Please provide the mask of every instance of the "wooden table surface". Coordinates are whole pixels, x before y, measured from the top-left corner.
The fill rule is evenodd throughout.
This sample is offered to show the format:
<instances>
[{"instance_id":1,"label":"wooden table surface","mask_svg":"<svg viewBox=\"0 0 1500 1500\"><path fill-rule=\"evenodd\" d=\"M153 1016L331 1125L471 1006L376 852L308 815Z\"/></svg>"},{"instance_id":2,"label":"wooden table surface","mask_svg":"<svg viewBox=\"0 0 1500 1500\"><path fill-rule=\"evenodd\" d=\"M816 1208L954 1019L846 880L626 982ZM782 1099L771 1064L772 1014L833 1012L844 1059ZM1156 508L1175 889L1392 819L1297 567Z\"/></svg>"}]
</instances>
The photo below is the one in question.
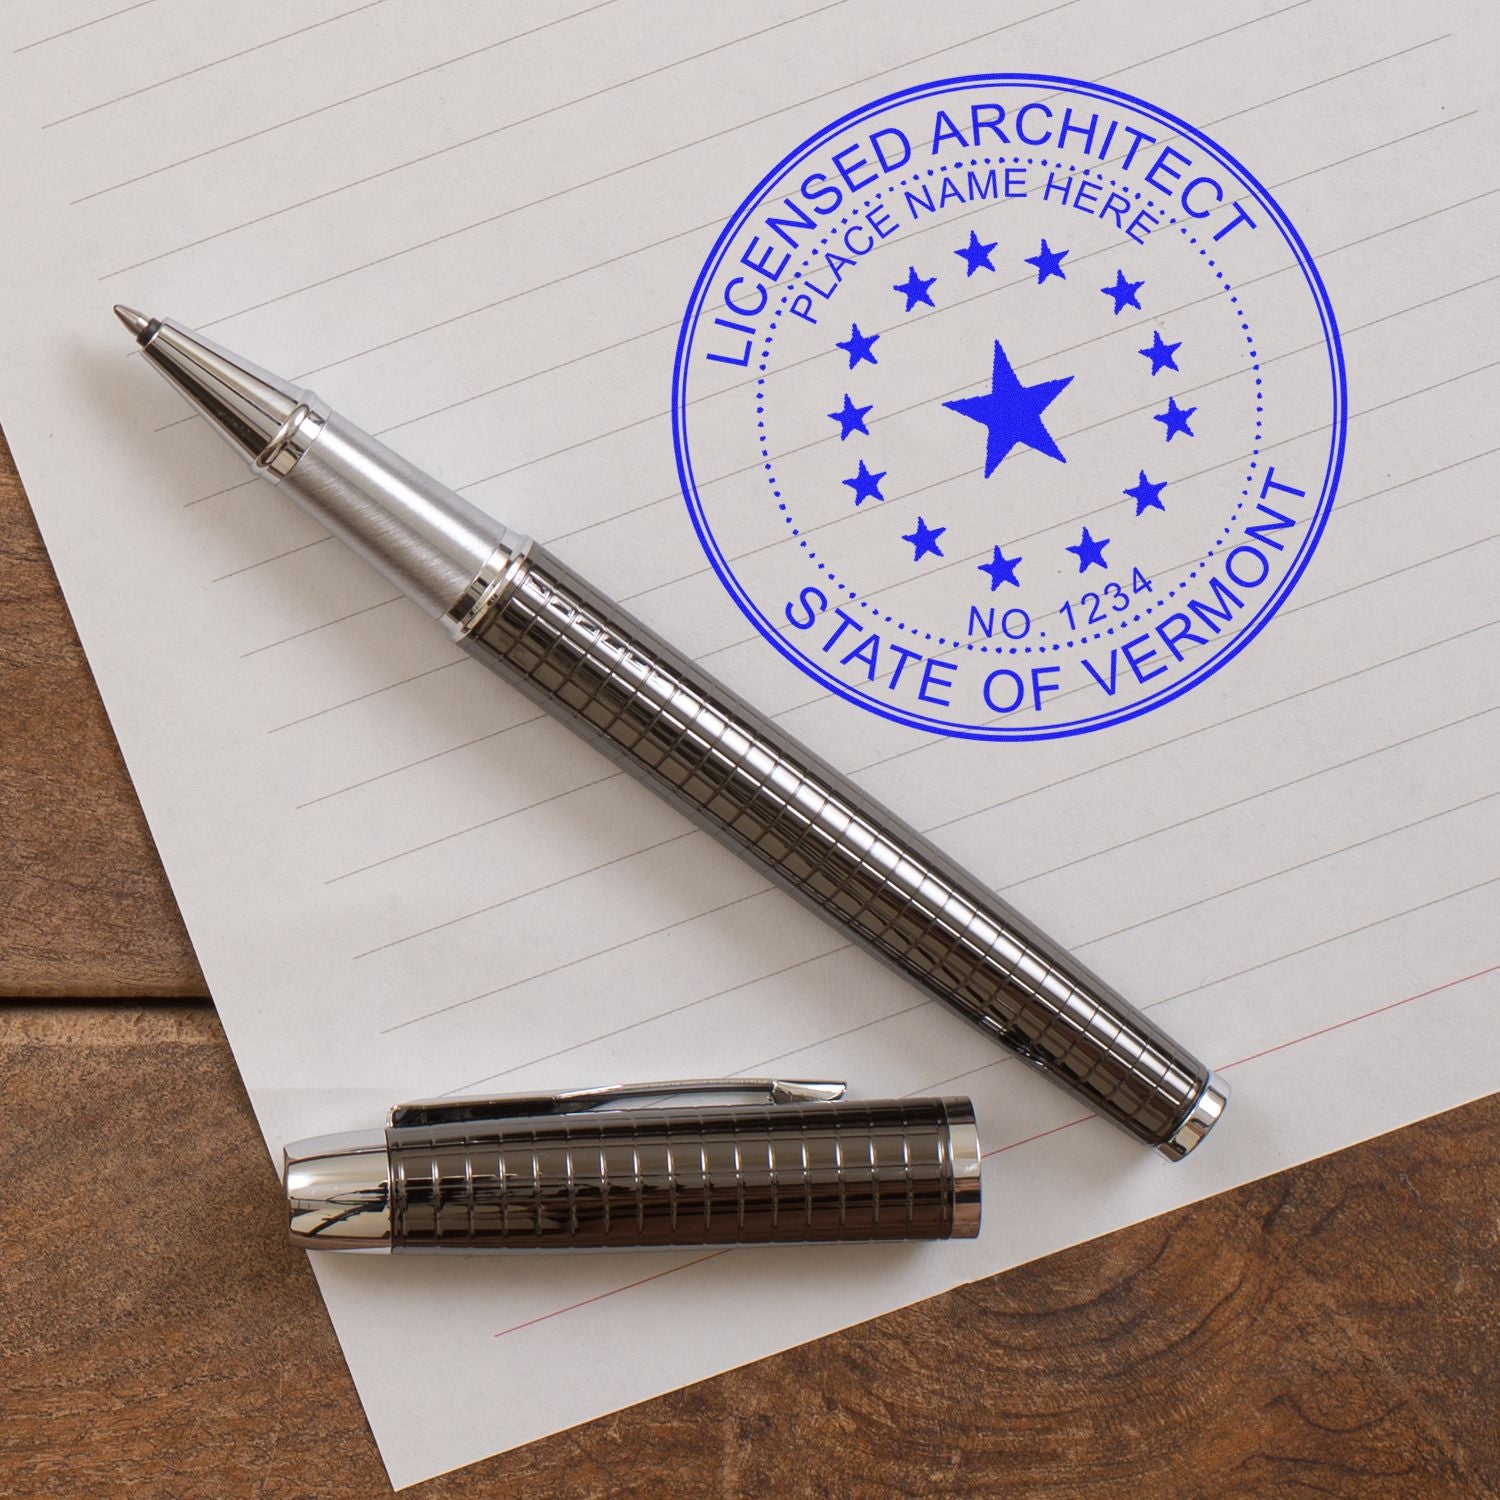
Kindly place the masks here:
<instances>
[{"instance_id":1,"label":"wooden table surface","mask_svg":"<svg viewBox=\"0 0 1500 1500\"><path fill-rule=\"evenodd\" d=\"M1497 1225L1500 1098L1484 1101L479 1464L412 1492L434 1496L1103 1496L1494 1496L1500 1493ZM0 438L0 989L0 1013L0 1309L0 1496L365 1496L389 1491L305 1257L284 1246L277 1183L16 477Z\"/></svg>"}]
</instances>

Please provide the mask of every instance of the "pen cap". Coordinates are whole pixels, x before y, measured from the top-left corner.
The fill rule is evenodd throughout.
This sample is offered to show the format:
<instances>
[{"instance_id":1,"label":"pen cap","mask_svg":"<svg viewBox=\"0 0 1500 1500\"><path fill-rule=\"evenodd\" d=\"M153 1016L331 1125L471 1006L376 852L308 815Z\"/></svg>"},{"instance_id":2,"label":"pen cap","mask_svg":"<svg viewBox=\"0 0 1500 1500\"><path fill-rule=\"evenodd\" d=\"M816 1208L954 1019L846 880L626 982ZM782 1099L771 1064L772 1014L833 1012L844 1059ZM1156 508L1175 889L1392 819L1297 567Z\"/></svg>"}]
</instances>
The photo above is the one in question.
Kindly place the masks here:
<instances>
[{"instance_id":1,"label":"pen cap","mask_svg":"<svg viewBox=\"0 0 1500 1500\"><path fill-rule=\"evenodd\" d=\"M408 1251L459 1245L476 1248L635 1248L695 1245L948 1238L978 1234L980 1210L979 1153L971 1103L965 1099L910 1099L893 1101L617 1109L479 1123L456 1122L388 1130L393 1248Z\"/></svg>"}]
</instances>

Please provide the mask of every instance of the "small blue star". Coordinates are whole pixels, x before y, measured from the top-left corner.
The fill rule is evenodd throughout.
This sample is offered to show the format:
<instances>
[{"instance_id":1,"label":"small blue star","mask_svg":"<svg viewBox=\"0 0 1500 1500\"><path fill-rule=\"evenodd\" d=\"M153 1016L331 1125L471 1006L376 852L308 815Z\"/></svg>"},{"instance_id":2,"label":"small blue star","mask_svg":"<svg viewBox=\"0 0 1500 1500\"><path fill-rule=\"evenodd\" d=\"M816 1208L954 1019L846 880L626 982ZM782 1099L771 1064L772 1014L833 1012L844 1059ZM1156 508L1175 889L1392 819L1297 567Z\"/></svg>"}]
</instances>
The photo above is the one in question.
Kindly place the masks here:
<instances>
[{"instance_id":1,"label":"small blue star","mask_svg":"<svg viewBox=\"0 0 1500 1500\"><path fill-rule=\"evenodd\" d=\"M1085 572L1092 564L1107 569L1108 565L1103 557L1103 549L1110 544L1110 539L1094 539L1086 526L1079 544L1066 548L1079 558L1079 573Z\"/></svg>"},{"instance_id":2,"label":"small blue star","mask_svg":"<svg viewBox=\"0 0 1500 1500\"><path fill-rule=\"evenodd\" d=\"M1153 507L1164 512L1166 508L1160 498L1161 493L1167 485L1166 481L1152 483L1147 477L1145 470L1140 470L1138 484L1123 491L1124 495L1134 500L1136 504L1135 516L1139 516L1148 508Z\"/></svg>"},{"instance_id":3,"label":"small blue star","mask_svg":"<svg viewBox=\"0 0 1500 1500\"><path fill-rule=\"evenodd\" d=\"M1169 344L1164 341L1159 330L1154 332L1152 345L1137 352L1151 360L1151 376L1156 376L1163 368L1178 372L1179 368L1175 361L1175 353L1181 346L1181 341Z\"/></svg>"},{"instance_id":4,"label":"small blue star","mask_svg":"<svg viewBox=\"0 0 1500 1500\"><path fill-rule=\"evenodd\" d=\"M914 266L910 266L908 280L904 283L894 285L892 289L904 295L906 299L904 311L910 312L919 304L924 304L930 307L934 306L930 291L937 278L920 278Z\"/></svg>"},{"instance_id":5,"label":"small blue star","mask_svg":"<svg viewBox=\"0 0 1500 1500\"><path fill-rule=\"evenodd\" d=\"M854 323L849 340L837 342L836 346L846 351L849 356L849 368L852 369L863 360L875 365L879 363L872 351L873 344L882 336L878 334L865 336Z\"/></svg>"},{"instance_id":6,"label":"small blue star","mask_svg":"<svg viewBox=\"0 0 1500 1500\"><path fill-rule=\"evenodd\" d=\"M1003 583L1007 583L1020 587L1019 582L1015 575L1016 568L1024 558L1020 556L1006 559L1000 546L996 545L993 550L993 558L991 562L977 565L979 571L988 574L991 593Z\"/></svg>"},{"instance_id":7,"label":"small blue star","mask_svg":"<svg viewBox=\"0 0 1500 1500\"><path fill-rule=\"evenodd\" d=\"M1100 289L1103 294L1112 298L1114 303L1113 314L1117 317L1126 306L1142 310L1136 294L1144 284L1144 280L1132 282L1126 280L1123 270L1117 270L1116 282L1111 286Z\"/></svg>"},{"instance_id":8,"label":"small blue star","mask_svg":"<svg viewBox=\"0 0 1500 1500\"><path fill-rule=\"evenodd\" d=\"M1067 250L1053 251L1048 246L1047 241L1043 238L1038 256L1025 258L1026 262L1036 267L1038 272L1037 285L1042 283L1054 276L1060 279L1067 279L1060 262L1071 252Z\"/></svg>"},{"instance_id":9,"label":"small blue star","mask_svg":"<svg viewBox=\"0 0 1500 1500\"><path fill-rule=\"evenodd\" d=\"M979 240L976 232L971 230L970 240L967 246L958 249L953 252L966 262L966 277L972 276L977 269L996 270L990 258L992 252L997 248L998 242L985 243Z\"/></svg>"},{"instance_id":10,"label":"small blue star","mask_svg":"<svg viewBox=\"0 0 1500 1500\"><path fill-rule=\"evenodd\" d=\"M1175 434L1180 432L1190 437L1196 436L1188 425L1188 419L1196 412L1197 408L1178 408L1174 397L1169 397L1169 403L1166 412L1155 414L1153 419L1164 424L1166 431L1166 441L1170 442Z\"/></svg>"},{"instance_id":11,"label":"small blue star","mask_svg":"<svg viewBox=\"0 0 1500 1500\"><path fill-rule=\"evenodd\" d=\"M870 497L882 502L886 498L880 493L879 483L885 478L888 471L872 473L861 458L855 477L841 481L846 486L854 490L856 508Z\"/></svg>"},{"instance_id":12,"label":"small blue star","mask_svg":"<svg viewBox=\"0 0 1500 1500\"><path fill-rule=\"evenodd\" d=\"M842 410L828 414L829 418L839 423L841 428L840 435L841 443L853 432L869 435L864 419L873 408L873 404L860 407L854 404L851 397L846 393Z\"/></svg>"},{"instance_id":13,"label":"small blue star","mask_svg":"<svg viewBox=\"0 0 1500 1500\"><path fill-rule=\"evenodd\" d=\"M902 539L912 544L914 548L914 563L929 554L940 557L944 556L938 544L938 540L946 531L946 527L929 527L923 518L919 516L914 533L903 535Z\"/></svg>"},{"instance_id":14,"label":"small blue star","mask_svg":"<svg viewBox=\"0 0 1500 1500\"><path fill-rule=\"evenodd\" d=\"M987 431L984 477L988 478L1016 445L1026 446L1064 463L1066 458L1042 422L1042 414L1072 381L1072 375L1023 387L999 341L995 339L990 388L981 395L945 402L943 406L983 425Z\"/></svg>"}]
</instances>

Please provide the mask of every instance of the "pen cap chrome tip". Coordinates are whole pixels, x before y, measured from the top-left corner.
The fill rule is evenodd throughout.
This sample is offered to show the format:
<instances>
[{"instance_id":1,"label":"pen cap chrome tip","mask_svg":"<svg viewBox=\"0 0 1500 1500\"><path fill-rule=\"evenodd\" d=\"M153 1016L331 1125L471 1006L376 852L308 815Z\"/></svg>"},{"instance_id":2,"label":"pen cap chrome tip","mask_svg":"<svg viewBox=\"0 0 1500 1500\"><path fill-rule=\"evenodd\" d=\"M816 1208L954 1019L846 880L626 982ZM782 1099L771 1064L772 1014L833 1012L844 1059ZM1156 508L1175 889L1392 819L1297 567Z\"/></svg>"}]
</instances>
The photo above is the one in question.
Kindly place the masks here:
<instances>
[{"instance_id":1,"label":"pen cap chrome tip","mask_svg":"<svg viewBox=\"0 0 1500 1500\"><path fill-rule=\"evenodd\" d=\"M1204 1086L1193 1105L1171 1136L1157 1147L1160 1154L1173 1161L1178 1161L1194 1150L1221 1118L1229 1098L1229 1086L1217 1075L1210 1072Z\"/></svg>"},{"instance_id":2,"label":"pen cap chrome tip","mask_svg":"<svg viewBox=\"0 0 1500 1500\"><path fill-rule=\"evenodd\" d=\"M306 1139L286 1146L283 1156L283 1181L288 1211L288 1236L291 1243L306 1249L391 1250L392 1238L390 1167L384 1131L364 1131Z\"/></svg>"}]
</instances>

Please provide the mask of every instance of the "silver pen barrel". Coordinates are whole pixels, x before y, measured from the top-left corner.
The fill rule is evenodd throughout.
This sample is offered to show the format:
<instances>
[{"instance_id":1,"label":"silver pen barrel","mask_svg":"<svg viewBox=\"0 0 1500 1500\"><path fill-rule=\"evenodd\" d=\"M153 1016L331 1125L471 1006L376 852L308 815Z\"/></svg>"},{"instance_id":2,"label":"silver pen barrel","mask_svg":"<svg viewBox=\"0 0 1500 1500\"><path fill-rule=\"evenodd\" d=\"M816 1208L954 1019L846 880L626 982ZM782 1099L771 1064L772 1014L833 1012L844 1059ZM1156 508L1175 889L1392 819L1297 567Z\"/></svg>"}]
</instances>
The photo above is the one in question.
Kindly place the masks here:
<instances>
[{"instance_id":1,"label":"silver pen barrel","mask_svg":"<svg viewBox=\"0 0 1500 1500\"><path fill-rule=\"evenodd\" d=\"M465 651L513 683L849 937L1104 1116L1172 1160L1187 1155L1220 1118L1228 1090L1198 1059L935 846L533 542L516 535L328 410L316 397L258 370L179 326L117 309L152 363L200 407L259 473L275 482L444 624Z\"/></svg>"}]
</instances>

